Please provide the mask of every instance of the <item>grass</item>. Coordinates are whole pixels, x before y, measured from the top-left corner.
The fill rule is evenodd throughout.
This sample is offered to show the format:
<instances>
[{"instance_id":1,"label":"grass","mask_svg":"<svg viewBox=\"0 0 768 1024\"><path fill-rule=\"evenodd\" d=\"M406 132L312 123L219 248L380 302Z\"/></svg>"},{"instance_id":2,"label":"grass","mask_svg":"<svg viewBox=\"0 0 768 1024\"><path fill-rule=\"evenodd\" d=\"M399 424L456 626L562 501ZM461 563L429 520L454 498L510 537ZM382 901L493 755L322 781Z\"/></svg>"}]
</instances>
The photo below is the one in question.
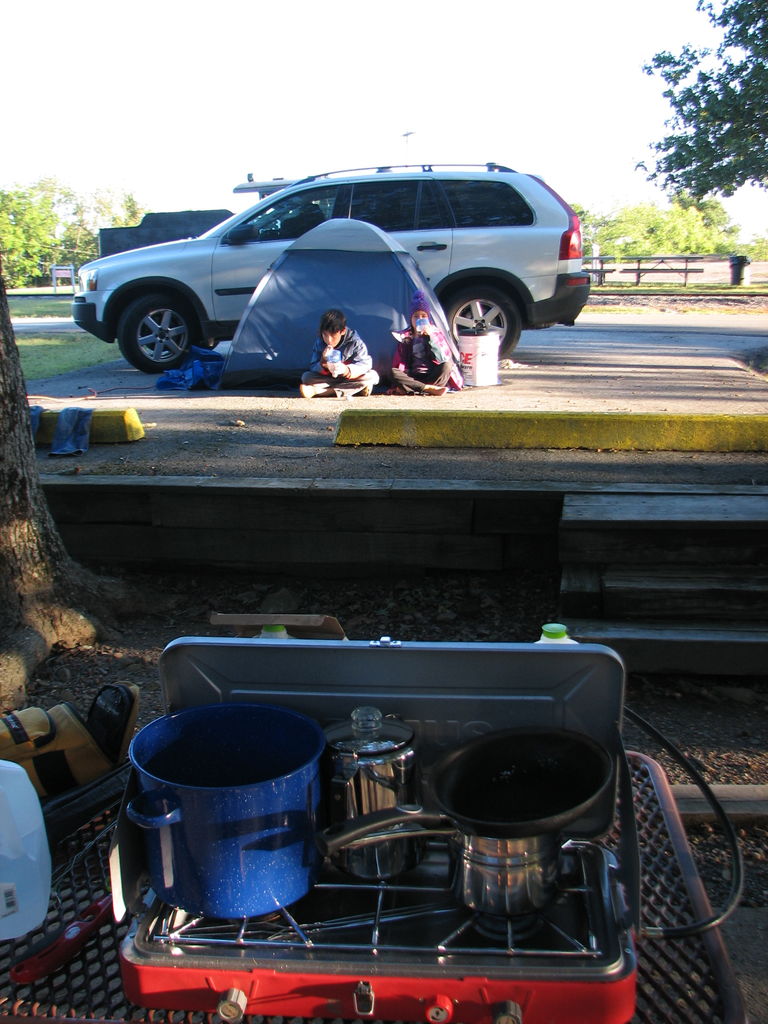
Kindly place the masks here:
<instances>
[{"instance_id":1,"label":"grass","mask_svg":"<svg viewBox=\"0 0 768 1024\"><path fill-rule=\"evenodd\" d=\"M10 293L8 297L8 304L11 316L15 319L22 319L26 317L56 317L67 318L71 317L72 298L71 294L52 296L54 295L41 295L26 293L22 295Z\"/></svg>"},{"instance_id":2,"label":"grass","mask_svg":"<svg viewBox=\"0 0 768 1024\"><path fill-rule=\"evenodd\" d=\"M86 332L42 332L38 335L20 331L15 334L23 374L27 381L48 377L119 359L121 354L115 345L106 344ZM7 296L10 313L13 319L44 317L55 317L65 319L71 317L72 290L59 289L55 296L49 289L24 289L10 292Z\"/></svg>"},{"instance_id":3,"label":"grass","mask_svg":"<svg viewBox=\"0 0 768 1024\"><path fill-rule=\"evenodd\" d=\"M54 376L99 364L113 361L120 358L120 353L116 346L108 344L84 332L46 333L42 335L16 334L16 342L20 357L22 371L27 381Z\"/></svg>"}]
</instances>

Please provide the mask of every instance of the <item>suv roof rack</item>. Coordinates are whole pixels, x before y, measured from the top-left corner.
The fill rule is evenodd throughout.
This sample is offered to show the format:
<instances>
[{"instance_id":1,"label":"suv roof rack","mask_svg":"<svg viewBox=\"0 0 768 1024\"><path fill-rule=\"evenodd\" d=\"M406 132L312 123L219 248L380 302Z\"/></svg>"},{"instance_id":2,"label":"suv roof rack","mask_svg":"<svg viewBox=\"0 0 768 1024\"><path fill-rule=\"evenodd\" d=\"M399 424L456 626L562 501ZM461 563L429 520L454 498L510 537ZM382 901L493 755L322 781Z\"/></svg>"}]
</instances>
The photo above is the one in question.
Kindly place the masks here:
<instances>
[{"instance_id":1,"label":"suv roof rack","mask_svg":"<svg viewBox=\"0 0 768 1024\"><path fill-rule=\"evenodd\" d=\"M318 180L338 176L371 173L389 173L407 170L419 170L426 173L439 169L485 170L490 173L515 173L512 168L492 162L482 164L434 164L430 163L412 164L397 164L337 170L311 175L296 180L277 179L267 182L254 182L252 174L248 174L248 181L235 187L234 192L258 192L264 197L270 193L289 186L307 183Z\"/></svg>"}]
</instances>

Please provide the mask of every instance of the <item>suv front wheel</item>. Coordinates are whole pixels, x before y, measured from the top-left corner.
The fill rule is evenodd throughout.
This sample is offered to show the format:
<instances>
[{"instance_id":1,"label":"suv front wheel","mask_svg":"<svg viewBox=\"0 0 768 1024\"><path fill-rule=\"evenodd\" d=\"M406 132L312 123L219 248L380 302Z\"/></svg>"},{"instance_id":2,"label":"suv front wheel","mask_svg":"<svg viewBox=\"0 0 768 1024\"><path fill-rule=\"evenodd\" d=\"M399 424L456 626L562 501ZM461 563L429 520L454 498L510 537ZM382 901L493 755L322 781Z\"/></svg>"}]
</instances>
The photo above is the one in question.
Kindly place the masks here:
<instances>
[{"instance_id":1,"label":"suv front wheel","mask_svg":"<svg viewBox=\"0 0 768 1024\"><path fill-rule=\"evenodd\" d=\"M499 359L508 356L518 344L522 328L521 316L515 303L501 292L494 289L479 286L472 288L468 288L454 294L445 305L445 313L454 338L457 340L462 332L479 328L495 331L500 334Z\"/></svg>"},{"instance_id":2,"label":"suv front wheel","mask_svg":"<svg viewBox=\"0 0 768 1024\"><path fill-rule=\"evenodd\" d=\"M199 328L186 303L169 295L158 293L140 297L128 305L120 318L117 331L117 343L124 358L136 368L147 373L159 373L180 366L188 356L191 346L199 343Z\"/></svg>"}]
</instances>

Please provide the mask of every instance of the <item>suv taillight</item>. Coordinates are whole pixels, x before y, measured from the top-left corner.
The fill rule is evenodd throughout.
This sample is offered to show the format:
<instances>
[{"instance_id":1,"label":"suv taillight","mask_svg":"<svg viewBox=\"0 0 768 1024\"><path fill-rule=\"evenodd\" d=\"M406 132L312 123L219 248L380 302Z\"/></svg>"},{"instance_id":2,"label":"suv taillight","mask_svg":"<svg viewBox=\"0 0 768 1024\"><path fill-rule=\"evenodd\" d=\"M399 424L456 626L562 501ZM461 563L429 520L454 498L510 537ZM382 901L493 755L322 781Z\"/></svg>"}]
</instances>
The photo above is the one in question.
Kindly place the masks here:
<instances>
[{"instance_id":1,"label":"suv taillight","mask_svg":"<svg viewBox=\"0 0 768 1024\"><path fill-rule=\"evenodd\" d=\"M562 234L560 245L559 260L573 260L577 259L581 260L583 255L582 240L580 225L580 221L577 215L572 210L569 214L569 228Z\"/></svg>"}]
</instances>

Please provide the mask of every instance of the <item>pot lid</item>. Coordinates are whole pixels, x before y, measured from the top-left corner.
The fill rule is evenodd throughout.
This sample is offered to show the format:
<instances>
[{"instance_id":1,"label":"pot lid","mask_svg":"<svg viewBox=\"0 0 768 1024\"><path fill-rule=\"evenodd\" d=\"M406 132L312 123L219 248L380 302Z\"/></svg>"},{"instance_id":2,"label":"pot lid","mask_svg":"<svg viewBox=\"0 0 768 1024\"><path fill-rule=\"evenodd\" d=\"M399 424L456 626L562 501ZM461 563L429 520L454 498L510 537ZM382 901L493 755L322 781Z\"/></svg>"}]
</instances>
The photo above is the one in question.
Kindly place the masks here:
<instances>
[{"instance_id":1,"label":"pot lid","mask_svg":"<svg viewBox=\"0 0 768 1024\"><path fill-rule=\"evenodd\" d=\"M354 709L349 720L337 725L329 727L325 730L328 743L335 751L364 755L379 754L399 750L411 742L413 738L413 729L394 716L384 716L378 707L363 705Z\"/></svg>"}]
</instances>

